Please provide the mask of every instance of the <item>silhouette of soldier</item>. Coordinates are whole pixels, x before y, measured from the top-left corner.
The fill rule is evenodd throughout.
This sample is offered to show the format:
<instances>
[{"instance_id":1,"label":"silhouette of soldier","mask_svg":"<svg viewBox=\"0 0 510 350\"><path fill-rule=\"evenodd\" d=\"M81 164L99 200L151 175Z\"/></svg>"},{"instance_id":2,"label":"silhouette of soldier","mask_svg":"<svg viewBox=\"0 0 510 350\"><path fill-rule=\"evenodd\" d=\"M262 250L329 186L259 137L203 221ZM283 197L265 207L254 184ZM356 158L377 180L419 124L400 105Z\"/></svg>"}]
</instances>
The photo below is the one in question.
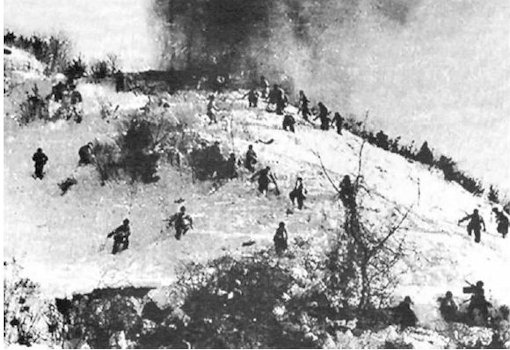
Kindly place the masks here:
<instances>
[{"instance_id":1,"label":"silhouette of soldier","mask_svg":"<svg viewBox=\"0 0 510 350\"><path fill-rule=\"evenodd\" d=\"M279 256L280 255L284 252L285 252L288 246L288 234L284 222L280 222L278 227L273 238L274 243L276 252Z\"/></svg>"},{"instance_id":2,"label":"silhouette of soldier","mask_svg":"<svg viewBox=\"0 0 510 350\"><path fill-rule=\"evenodd\" d=\"M321 102L319 102L318 105L319 111L318 115L314 118L314 121L318 119L320 119L321 123L321 127L320 125L321 130L329 130L330 123L330 119L328 117L329 111L327 107Z\"/></svg>"},{"instance_id":3,"label":"silhouette of soldier","mask_svg":"<svg viewBox=\"0 0 510 350\"><path fill-rule=\"evenodd\" d=\"M210 95L209 97L209 101L207 105L207 116L208 116L210 120L209 124L216 123L218 123L215 112L220 111L220 110L216 105L214 101L215 100L215 96L214 95Z\"/></svg>"},{"instance_id":4,"label":"silhouette of soldier","mask_svg":"<svg viewBox=\"0 0 510 350\"><path fill-rule=\"evenodd\" d=\"M451 291L447 291L444 297L437 298L440 303L439 309L442 316L445 321L450 322L456 321L458 317L457 318L457 313L458 307L453 299L453 296Z\"/></svg>"},{"instance_id":5,"label":"silhouette of soldier","mask_svg":"<svg viewBox=\"0 0 510 350\"><path fill-rule=\"evenodd\" d=\"M342 128L344 120L340 113L336 112L334 115L334 117L331 122L333 124L336 126L337 132L340 135L342 135Z\"/></svg>"},{"instance_id":6,"label":"silhouette of soldier","mask_svg":"<svg viewBox=\"0 0 510 350\"><path fill-rule=\"evenodd\" d=\"M173 215L168 219L167 228L169 228L173 223L176 231L175 236L176 240L181 240L181 236L185 235L189 229L193 229L193 221L190 215L186 214L186 208L182 205L179 212Z\"/></svg>"},{"instance_id":7,"label":"silhouette of soldier","mask_svg":"<svg viewBox=\"0 0 510 350\"><path fill-rule=\"evenodd\" d=\"M92 152L93 144L94 143L90 142L85 145L81 147L80 148L78 154L79 152L79 157L80 159L78 164L79 166L83 165L87 165L92 163L94 159L93 153Z\"/></svg>"},{"instance_id":8,"label":"silhouette of soldier","mask_svg":"<svg viewBox=\"0 0 510 350\"><path fill-rule=\"evenodd\" d=\"M36 152L35 154L34 152L32 159L34 162L35 171L34 174L36 178L43 179L44 175L43 171L44 167L48 160L48 157L43 153L42 148L38 148Z\"/></svg>"},{"instance_id":9,"label":"silhouette of soldier","mask_svg":"<svg viewBox=\"0 0 510 350\"><path fill-rule=\"evenodd\" d=\"M295 132L295 128L294 126L296 122L293 116L289 114L286 114L283 119L283 123L282 124L283 130L288 131Z\"/></svg>"},{"instance_id":10,"label":"silhouette of soldier","mask_svg":"<svg viewBox=\"0 0 510 350\"><path fill-rule=\"evenodd\" d=\"M478 281L475 286L471 286L472 290L472 295L470 299L470 302L468 306L468 315L472 321L476 321L476 315L475 310L478 310L478 314L482 317L482 323L486 323L488 316L488 306L493 306L485 299L484 292L484 287L483 289L484 284L482 281Z\"/></svg>"},{"instance_id":11,"label":"silhouette of soldier","mask_svg":"<svg viewBox=\"0 0 510 350\"><path fill-rule=\"evenodd\" d=\"M351 182L350 176L349 175L345 175L339 186L339 197L345 207L354 210L356 206L354 188Z\"/></svg>"},{"instance_id":12,"label":"silhouette of soldier","mask_svg":"<svg viewBox=\"0 0 510 350\"><path fill-rule=\"evenodd\" d=\"M501 211L496 207L492 209L496 217L497 229L498 232L501 233L503 238L505 238L508 233L509 225L509 220L507 216L505 215L504 211Z\"/></svg>"},{"instance_id":13,"label":"silhouette of soldier","mask_svg":"<svg viewBox=\"0 0 510 350\"><path fill-rule=\"evenodd\" d=\"M259 93L257 92L255 88L251 88L248 93L243 96L243 98L248 97L249 107L252 108L256 108L258 104Z\"/></svg>"},{"instance_id":14,"label":"silhouette of soldier","mask_svg":"<svg viewBox=\"0 0 510 350\"><path fill-rule=\"evenodd\" d=\"M123 224L107 235L107 239L113 236L114 242L112 250L112 254L116 254L128 249L129 243L129 237L131 233L129 225L129 219L123 219Z\"/></svg>"},{"instance_id":15,"label":"silhouette of soldier","mask_svg":"<svg viewBox=\"0 0 510 350\"><path fill-rule=\"evenodd\" d=\"M304 201L306 198L305 193L306 195L306 190L303 185L302 178L298 176L294 189L290 192L289 197L292 202L293 206L296 199L297 200L298 208L300 211L303 207Z\"/></svg>"},{"instance_id":16,"label":"silhouette of soldier","mask_svg":"<svg viewBox=\"0 0 510 350\"><path fill-rule=\"evenodd\" d=\"M258 177L258 191L263 194L267 194L268 190L269 183L272 182L276 185L276 181L274 175L271 173L269 165L266 168L262 169L253 175L252 180L253 180Z\"/></svg>"},{"instance_id":17,"label":"silhouette of soldier","mask_svg":"<svg viewBox=\"0 0 510 350\"><path fill-rule=\"evenodd\" d=\"M257 162L257 156L254 150L252 145L249 145L248 148L245 158L244 166L251 172L255 172L254 164L258 163Z\"/></svg>"},{"instance_id":18,"label":"silhouette of soldier","mask_svg":"<svg viewBox=\"0 0 510 350\"><path fill-rule=\"evenodd\" d=\"M309 121L308 117L311 115L309 108L309 102L310 102L304 93L302 89L299 92L299 107L298 114L300 111L304 120Z\"/></svg>"},{"instance_id":19,"label":"silhouette of soldier","mask_svg":"<svg viewBox=\"0 0 510 350\"><path fill-rule=\"evenodd\" d=\"M486 230L485 224L483 219L479 214L478 210L474 208L473 214L467 216L458 221L458 225L459 224L467 220L469 220L469 222L467 228L468 235L471 236L472 232L474 232L475 238L475 243L479 243L481 239L481 234L480 232L482 225L484 233Z\"/></svg>"},{"instance_id":20,"label":"silhouette of soldier","mask_svg":"<svg viewBox=\"0 0 510 350\"><path fill-rule=\"evenodd\" d=\"M396 322L400 325L402 330L408 327L415 327L417 322L417 318L414 312L411 308L412 301L410 297L406 296L402 302L396 307L394 309L396 320Z\"/></svg>"}]
</instances>

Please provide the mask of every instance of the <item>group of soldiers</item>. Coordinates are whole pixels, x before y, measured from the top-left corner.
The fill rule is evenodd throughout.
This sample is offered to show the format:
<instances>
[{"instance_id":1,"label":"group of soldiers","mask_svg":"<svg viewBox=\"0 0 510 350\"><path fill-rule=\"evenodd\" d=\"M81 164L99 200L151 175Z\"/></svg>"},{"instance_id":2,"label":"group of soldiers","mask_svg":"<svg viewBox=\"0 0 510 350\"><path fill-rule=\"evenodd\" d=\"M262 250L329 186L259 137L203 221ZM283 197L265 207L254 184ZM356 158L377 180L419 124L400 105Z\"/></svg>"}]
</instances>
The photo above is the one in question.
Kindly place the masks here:
<instances>
[{"instance_id":1,"label":"group of soldiers","mask_svg":"<svg viewBox=\"0 0 510 350\"><path fill-rule=\"evenodd\" d=\"M42 148L37 148L36 152L33 154L32 159L34 163L34 173L33 177L37 179L43 179L45 174L44 168L47 163L49 159L47 155L43 152ZM78 154L79 156L78 166L93 164L94 160L93 147L94 143L90 142L85 145L79 148Z\"/></svg>"},{"instance_id":2,"label":"group of soldiers","mask_svg":"<svg viewBox=\"0 0 510 350\"><path fill-rule=\"evenodd\" d=\"M483 217L479 213L478 209L474 209L472 214L466 216L458 221L459 226L463 221L469 221L466 229L469 236L472 236L474 233L474 239L477 244L481 241L481 229L486 233L486 228L485 223ZM504 211L495 207L491 210L494 213L497 226L497 231L505 238L508 233L509 224L509 220L508 216Z\"/></svg>"}]
</instances>

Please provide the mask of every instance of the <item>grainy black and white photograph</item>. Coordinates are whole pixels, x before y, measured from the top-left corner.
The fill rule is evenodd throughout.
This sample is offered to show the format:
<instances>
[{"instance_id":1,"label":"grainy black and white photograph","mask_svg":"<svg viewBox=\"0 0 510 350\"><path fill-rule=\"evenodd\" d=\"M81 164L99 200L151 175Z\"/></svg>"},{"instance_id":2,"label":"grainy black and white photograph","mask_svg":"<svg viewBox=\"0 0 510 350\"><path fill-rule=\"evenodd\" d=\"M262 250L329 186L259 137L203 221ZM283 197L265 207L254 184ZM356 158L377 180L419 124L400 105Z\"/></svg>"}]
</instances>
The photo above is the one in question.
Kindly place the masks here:
<instances>
[{"instance_id":1,"label":"grainy black and white photograph","mask_svg":"<svg viewBox=\"0 0 510 350\"><path fill-rule=\"evenodd\" d=\"M3 0L3 217L4 347L11 349L265 348L448 349L510 348L510 236L510 1L504 0Z\"/></svg>"}]
</instances>

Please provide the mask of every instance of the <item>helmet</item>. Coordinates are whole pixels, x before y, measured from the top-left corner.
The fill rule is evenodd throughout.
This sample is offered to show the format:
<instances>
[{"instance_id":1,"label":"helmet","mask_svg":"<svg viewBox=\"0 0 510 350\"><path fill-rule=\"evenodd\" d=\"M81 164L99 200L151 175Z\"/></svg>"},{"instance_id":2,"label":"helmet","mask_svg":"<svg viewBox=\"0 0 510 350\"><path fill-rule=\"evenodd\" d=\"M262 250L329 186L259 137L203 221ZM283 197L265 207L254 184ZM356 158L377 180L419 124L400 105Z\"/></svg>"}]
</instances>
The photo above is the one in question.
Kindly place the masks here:
<instances>
[{"instance_id":1,"label":"helmet","mask_svg":"<svg viewBox=\"0 0 510 350\"><path fill-rule=\"evenodd\" d=\"M180 209L181 212L185 212L186 210L185 206L181 206Z\"/></svg>"},{"instance_id":2,"label":"helmet","mask_svg":"<svg viewBox=\"0 0 510 350\"><path fill-rule=\"evenodd\" d=\"M475 284L477 285L475 286L480 288L484 286L484 283L481 281L479 281Z\"/></svg>"},{"instance_id":3,"label":"helmet","mask_svg":"<svg viewBox=\"0 0 510 350\"><path fill-rule=\"evenodd\" d=\"M404 302L410 304L412 304L412 301L410 297L408 296L407 295L404 299Z\"/></svg>"},{"instance_id":4,"label":"helmet","mask_svg":"<svg viewBox=\"0 0 510 350\"><path fill-rule=\"evenodd\" d=\"M284 227L285 225L285 223L284 222L280 222L279 225L279 227Z\"/></svg>"},{"instance_id":5,"label":"helmet","mask_svg":"<svg viewBox=\"0 0 510 350\"><path fill-rule=\"evenodd\" d=\"M42 152L42 148L37 148L37 152Z\"/></svg>"},{"instance_id":6,"label":"helmet","mask_svg":"<svg viewBox=\"0 0 510 350\"><path fill-rule=\"evenodd\" d=\"M452 298L453 295L451 291L447 291L446 293L446 297L448 298Z\"/></svg>"},{"instance_id":7,"label":"helmet","mask_svg":"<svg viewBox=\"0 0 510 350\"><path fill-rule=\"evenodd\" d=\"M128 220L127 218L123 220L124 225L125 224L128 224L129 222L129 218Z\"/></svg>"}]
</instances>

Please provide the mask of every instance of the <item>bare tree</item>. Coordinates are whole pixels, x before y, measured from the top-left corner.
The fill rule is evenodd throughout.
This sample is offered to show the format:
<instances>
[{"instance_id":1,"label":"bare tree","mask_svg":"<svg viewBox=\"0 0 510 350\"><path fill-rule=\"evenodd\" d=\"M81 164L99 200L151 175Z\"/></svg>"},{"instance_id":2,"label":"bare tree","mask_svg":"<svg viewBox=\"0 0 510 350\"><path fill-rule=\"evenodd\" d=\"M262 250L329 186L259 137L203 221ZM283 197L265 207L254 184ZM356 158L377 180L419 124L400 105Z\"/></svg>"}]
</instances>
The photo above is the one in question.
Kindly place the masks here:
<instances>
[{"instance_id":1,"label":"bare tree","mask_svg":"<svg viewBox=\"0 0 510 350\"><path fill-rule=\"evenodd\" d=\"M345 176L339 186L335 184L323 163L320 155L316 153L324 173L330 183L337 193L337 197L342 204L342 209L344 213L344 223L329 254L328 267L331 273L329 281L331 288L339 291L342 295L344 306L354 307L360 311L373 307L380 307L387 301L390 294L398 282L394 272L395 265L403 258L406 252L405 245L405 238L396 234L404 229L403 225L411 212L414 205L404 209L397 207L393 208L390 217L381 220L382 224L370 222L366 214L370 209L363 206L363 193L371 197L374 190L369 189L364 182L362 167L362 159L365 140L361 145L358 157L358 172L354 181L350 182L350 177ZM418 200L420 195L418 181Z\"/></svg>"}]
</instances>

